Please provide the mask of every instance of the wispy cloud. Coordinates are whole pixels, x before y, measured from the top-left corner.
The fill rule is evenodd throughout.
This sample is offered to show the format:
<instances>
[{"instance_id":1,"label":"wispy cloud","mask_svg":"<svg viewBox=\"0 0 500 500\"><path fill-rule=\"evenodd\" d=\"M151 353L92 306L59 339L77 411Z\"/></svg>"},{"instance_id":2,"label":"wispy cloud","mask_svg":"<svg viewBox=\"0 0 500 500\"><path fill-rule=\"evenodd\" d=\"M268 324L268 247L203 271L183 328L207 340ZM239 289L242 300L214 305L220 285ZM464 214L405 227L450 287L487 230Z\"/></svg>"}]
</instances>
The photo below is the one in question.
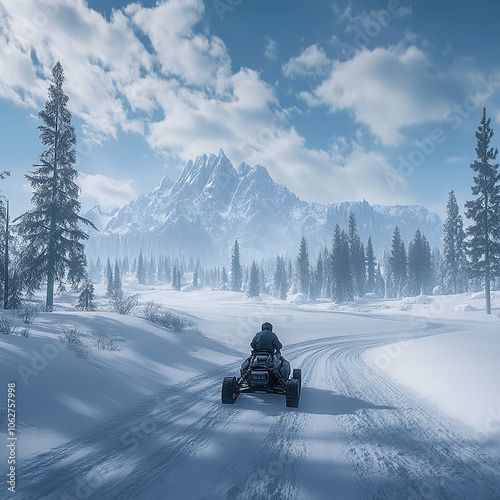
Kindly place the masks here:
<instances>
[{"instance_id":1,"label":"wispy cloud","mask_svg":"<svg viewBox=\"0 0 500 500\"><path fill-rule=\"evenodd\" d=\"M401 142L403 136L401 131L404 127L443 119L443 113L449 105L445 90L447 84L433 66L427 55L414 45L406 46L400 44L386 48L365 49L358 52L352 59L343 62L335 60L331 74L313 91L309 101L310 105L321 103L330 107L331 111L346 110L351 111L357 122L368 127L372 134L385 145L395 145Z\"/></svg>"},{"instance_id":2,"label":"wispy cloud","mask_svg":"<svg viewBox=\"0 0 500 500\"><path fill-rule=\"evenodd\" d=\"M323 49L315 44L306 48L299 56L291 58L287 63L283 65L282 69L284 76L293 78L297 76L302 76L323 75L331 68L331 63Z\"/></svg>"},{"instance_id":3,"label":"wispy cloud","mask_svg":"<svg viewBox=\"0 0 500 500\"><path fill-rule=\"evenodd\" d=\"M205 6L201 0L168 0L149 8L135 2L122 9L114 9L108 20L88 6L84 0L52 0L49 5L32 0L0 1L0 69L2 76L0 96L37 111L44 103L51 70L57 60L64 66L71 111L83 121L84 139L101 142L118 137L120 131L142 135L153 150L175 156L182 162L203 152L224 150L234 164L244 161L267 165L273 176L304 198L331 201L359 198L363 186L373 192L374 202L388 195L384 174L390 167L383 155L368 153L358 146L343 158L333 150L311 149L290 122L290 114L281 108L275 89L257 71L242 67L234 73L225 43L202 27ZM363 53L345 64L329 61L322 47L311 45L285 65L282 71L289 76L316 75L325 79L311 94L311 103L328 105L333 110L348 109L387 143L409 120L403 116L422 104L415 79L402 107L392 94L402 71L409 70L409 81L419 70L431 74L418 51L389 49ZM135 196L132 181L116 181L102 175L81 174L82 195L107 207L125 204ZM277 43L269 37L266 48L267 57L277 57ZM433 117L430 103L416 114L425 120ZM318 191L318 175L325 180ZM384 102L391 111L387 113L381 106Z\"/></svg>"},{"instance_id":4,"label":"wispy cloud","mask_svg":"<svg viewBox=\"0 0 500 500\"><path fill-rule=\"evenodd\" d=\"M279 55L278 48L276 40L275 40L268 37L266 39L266 45L264 55L265 53L265 57L271 60L277 60Z\"/></svg>"},{"instance_id":5,"label":"wispy cloud","mask_svg":"<svg viewBox=\"0 0 500 500\"><path fill-rule=\"evenodd\" d=\"M101 174L87 174L82 172L79 176L79 183L82 191L81 195L84 200L86 199L98 204L104 209L110 209L116 207L121 207L138 196L133 187L133 180L120 180L111 178Z\"/></svg>"}]
</instances>

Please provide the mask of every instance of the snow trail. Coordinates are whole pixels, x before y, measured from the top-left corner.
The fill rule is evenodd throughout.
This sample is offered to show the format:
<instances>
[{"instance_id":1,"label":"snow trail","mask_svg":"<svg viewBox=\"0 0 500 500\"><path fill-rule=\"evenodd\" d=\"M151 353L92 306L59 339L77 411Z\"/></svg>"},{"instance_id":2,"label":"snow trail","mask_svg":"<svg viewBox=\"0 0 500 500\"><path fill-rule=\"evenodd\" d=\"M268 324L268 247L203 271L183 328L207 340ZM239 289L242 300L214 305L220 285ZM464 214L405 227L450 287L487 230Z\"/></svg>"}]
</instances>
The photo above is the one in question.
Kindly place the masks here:
<instances>
[{"instance_id":1,"label":"snow trail","mask_svg":"<svg viewBox=\"0 0 500 500\"><path fill-rule=\"evenodd\" d=\"M485 452L481 446L460 434L453 425L423 408L363 362L362 355L367 349L410 339L447 332L451 327L420 321L421 327L409 333L405 330L386 333L369 333L325 338L287 346L286 353L293 367L301 367L303 372L303 390L299 409L286 408L284 398L276 395L241 395L234 405L221 405L220 390L223 377L237 373L239 364L235 363L169 388L157 396L148 398L141 404L112 418L67 444L38 455L31 463L20 466L18 497L25 500L60 499L146 499L241 500L250 498L258 500L316 500L336 498L397 499L500 499L500 462Z\"/></svg>"}]
</instances>

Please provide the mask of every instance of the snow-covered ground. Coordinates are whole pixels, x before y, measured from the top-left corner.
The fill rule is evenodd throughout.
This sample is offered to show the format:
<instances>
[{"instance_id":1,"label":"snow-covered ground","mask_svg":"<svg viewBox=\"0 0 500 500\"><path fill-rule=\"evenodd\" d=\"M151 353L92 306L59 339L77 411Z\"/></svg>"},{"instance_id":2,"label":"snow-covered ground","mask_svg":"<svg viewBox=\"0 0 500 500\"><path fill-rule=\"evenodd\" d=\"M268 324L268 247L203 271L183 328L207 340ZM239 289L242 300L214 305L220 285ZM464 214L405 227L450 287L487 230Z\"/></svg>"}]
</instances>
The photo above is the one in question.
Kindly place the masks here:
<instances>
[{"instance_id":1,"label":"snow-covered ground","mask_svg":"<svg viewBox=\"0 0 500 500\"><path fill-rule=\"evenodd\" d=\"M484 300L469 294L400 300L367 299L363 304L339 307L327 302L293 305L266 296L255 302L238 293L206 291L176 292L167 287L138 287L141 302L153 300L194 321L197 327L178 334L135 316L122 316L112 312L77 313L68 303L34 319L29 337L4 335L0 336L0 378L5 394L0 399L0 405L6 407L7 382L17 382L17 498L28 499L161 499L230 499L433 498L500 499L500 323L496 306L491 317L484 314ZM263 321L271 321L284 345L283 355L303 371L303 389L299 409L285 408L284 397L268 395L241 395L233 406L220 405L220 386L224 376L237 374L239 364L248 353L251 338ZM58 337L63 334L61 325L78 327L89 346L85 357L77 357ZM118 351L99 351L93 344L93 334L107 334L118 342ZM7 422L3 413L0 419L0 439L6 443ZM6 447L1 447L0 461L2 474L7 468ZM5 482L0 497L8 493Z\"/></svg>"}]
</instances>

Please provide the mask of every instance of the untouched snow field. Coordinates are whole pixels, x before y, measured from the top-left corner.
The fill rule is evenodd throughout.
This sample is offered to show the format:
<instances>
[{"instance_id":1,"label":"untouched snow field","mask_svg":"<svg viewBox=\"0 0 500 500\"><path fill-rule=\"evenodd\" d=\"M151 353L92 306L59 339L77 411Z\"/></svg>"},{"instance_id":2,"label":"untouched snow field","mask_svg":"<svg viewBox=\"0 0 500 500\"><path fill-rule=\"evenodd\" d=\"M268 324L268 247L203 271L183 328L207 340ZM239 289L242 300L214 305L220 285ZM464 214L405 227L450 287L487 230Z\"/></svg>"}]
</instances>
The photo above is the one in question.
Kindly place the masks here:
<instances>
[{"instance_id":1,"label":"untouched snow field","mask_svg":"<svg viewBox=\"0 0 500 500\"><path fill-rule=\"evenodd\" d=\"M201 291L175 292L166 287L144 287L139 290L141 302L153 300L194 321L197 328L178 333L156 326L141 318L109 312L81 313L65 304L52 313L41 313L30 327L31 337L0 336L0 379L5 390L0 405L6 407L7 382L17 382L17 493L8 493L6 480L0 488L0 498L39 499L338 499L500 499L500 325L497 307L491 317L484 315L484 300L469 295L393 300L370 299L355 307L338 307L327 302L291 306L267 296L255 302L238 293ZM241 395L233 406L219 403L222 377L238 374L239 364L249 353L249 342L263 321L271 321L284 346L283 355L303 371L303 389L299 409L286 408L284 398L276 395ZM62 325L80 327L81 337L90 344L94 334L106 334L117 340L118 351L100 351L91 346L85 357L78 357L59 340ZM6 444L7 423L4 410L0 415L0 439ZM7 450L3 445L0 454L1 474L7 472Z\"/></svg>"}]
</instances>

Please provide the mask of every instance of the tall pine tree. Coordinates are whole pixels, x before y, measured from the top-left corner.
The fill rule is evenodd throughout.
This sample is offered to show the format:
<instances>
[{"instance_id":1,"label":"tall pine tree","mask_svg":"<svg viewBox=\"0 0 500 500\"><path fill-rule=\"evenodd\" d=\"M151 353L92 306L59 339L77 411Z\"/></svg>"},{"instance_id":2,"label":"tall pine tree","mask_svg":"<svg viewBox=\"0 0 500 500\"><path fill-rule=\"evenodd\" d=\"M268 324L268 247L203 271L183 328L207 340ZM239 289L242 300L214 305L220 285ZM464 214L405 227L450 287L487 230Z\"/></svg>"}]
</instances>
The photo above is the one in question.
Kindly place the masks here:
<instances>
[{"instance_id":1,"label":"tall pine tree","mask_svg":"<svg viewBox=\"0 0 500 500\"><path fill-rule=\"evenodd\" d=\"M288 288L287 272L284 258L279 255L276 258L274 278L274 290L275 296L282 300L286 299Z\"/></svg>"},{"instance_id":2,"label":"tall pine tree","mask_svg":"<svg viewBox=\"0 0 500 500\"><path fill-rule=\"evenodd\" d=\"M249 283L249 287L247 293L247 297L258 297L260 293L260 282L259 269L255 261L253 261L250 272Z\"/></svg>"},{"instance_id":3,"label":"tall pine tree","mask_svg":"<svg viewBox=\"0 0 500 500\"><path fill-rule=\"evenodd\" d=\"M465 292L467 289L467 278L466 274L467 268L467 263L465 253L465 235L462 218L460 214L454 191L450 191L447 206L447 217L444 226L444 238L442 280L443 288L446 293L456 294Z\"/></svg>"},{"instance_id":4,"label":"tall pine tree","mask_svg":"<svg viewBox=\"0 0 500 500\"><path fill-rule=\"evenodd\" d=\"M242 284L243 280L242 271L242 267L240 261L240 254L238 241L236 238L233 248L231 263L231 290L236 291L241 291Z\"/></svg>"},{"instance_id":5,"label":"tall pine tree","mask_svg":"<svg viewBox=\"0 0 500 500\"><path fill-rule=\"evenodd\" d=\"M476 151L476 159L470 166L477 174L474 178L474 184L472 188L472 194L478 198L466 202L466 216L474 222L467 229L467 238L466 251L470 261L470 272L472 278L484 280L484 284L486 303L486 313L491 314L490 284L493 279L500 274L500 175L498 169L499 165L495 162L499 149L489 147L493 135L493 131L490 126L491 119L486 117L486 111L484 107L480 125L475 135L477 140Z\"/></svg>"},{"instance_id":6,"label":"tall pine tree","mask_svg":"<svg viewBox=\"0 0 500 500\"><path fill-rule=\"evenodd\" d=\"M357 223L355 214L351 212L349 216L349 249L352 275L354 292L358 296L362 297L364 294L366 283L366 268L364 247L357 232Z\"/></svg>"},{"instance_id":7,"label":"tall pine tree","mask_svg":"<svg viewBox=\"0 0 500 500\"><path fill-rule=\"evenodd\" d=\"M408 290L410 295L419 295L423 293L430 294L432 287L433 276L432 267L432 257L430 247L424 235L417 229L413 239L408 246L407 267L408 265Z\"/></svg>"},{"instance_id":8,"label":"tall pine tree","mask_svg":"<svg viewBox=\"0 0 500 500\"><path fill-rule=\"evenodd\" d=\"M303 293L307 296L309 291L310 283L310 269L308 253L308 247L306 238L302 237L299 250L299 254L297 258L297 275L299 290L299 292Z\"/></svg>"},{"instance_id":9,"label":"tall pine tree","mask_svg":"<svg viewBox=\"0 0 500 500\"><path fill-rule=\"evenodd\" d=\"M366 288L368 292L375 292L376 267L376 263L374 253L371 237L369 235L368 239L366 251L366 276L367 274Z\"/></svg>"},{"instance_id":10,"label":"tall pine tree","mask_svg":"<svg viewBox=\"0 0 500 500\"><path fill-rule=\"evenodd\" d=\"M402 240L399 228L396 226L394 230L391 246L391 252L389 258L389 272L390 286L389 295L402 298L407 279L407 262L405 246Z\"/></svg>"},{"instance_id":11,"label":"tall pine tree","mask_svg":"<svg viewBox=\"0 0 500 500\"><path fill-rule=\"evenodd\" d=\"M43 110L38 113L44 124L39 126L41 143L48 148L41 154L37 171L24 175L33 187L32 203L34 208L19 217L19 229L26 242L22 257L24 269L31 269L27 283L28 292L39 289L43 280L47 279L46 307L53 307L54 284L58 282L62 290L66 278L74 288L85 277L86 259L82 240L88 239L88 235L81 229L79 224L83 223L96 229L93 223L79 215L81 206L78 200L80 189L75 182L78 173L73 167L76 160L76 137L74 128L71 124L71 114L67 108L68 98L63 90L64 75L62 65L58 62L53 68L52 79L48 92L48 99Z\"/></svg>"},{"instance_id":12,"label":"tall pine tree","mask_svg":"<svg viewBox=\"0 0 500 500\"><path fill-rule=\"evenodd\" d=\"M136 275L139 284L146 284L147 282L147 276L146 267L143 256L141 250L137 263Z\"/></svg>"},{"instance_id":13,"label":"tall pine tree","mask_svg":"<svg viewBox=\"0 0 500 500\"><path fill-rule=\"evenodd\" d=\"M338 302L348 301L353 299L353 285L349 247L349 239L345 231L341 230L339 225L337 224L334 231L334 238L332 250L330 256L331 292L332 298Z\"/></svg>"}]
</instances>

